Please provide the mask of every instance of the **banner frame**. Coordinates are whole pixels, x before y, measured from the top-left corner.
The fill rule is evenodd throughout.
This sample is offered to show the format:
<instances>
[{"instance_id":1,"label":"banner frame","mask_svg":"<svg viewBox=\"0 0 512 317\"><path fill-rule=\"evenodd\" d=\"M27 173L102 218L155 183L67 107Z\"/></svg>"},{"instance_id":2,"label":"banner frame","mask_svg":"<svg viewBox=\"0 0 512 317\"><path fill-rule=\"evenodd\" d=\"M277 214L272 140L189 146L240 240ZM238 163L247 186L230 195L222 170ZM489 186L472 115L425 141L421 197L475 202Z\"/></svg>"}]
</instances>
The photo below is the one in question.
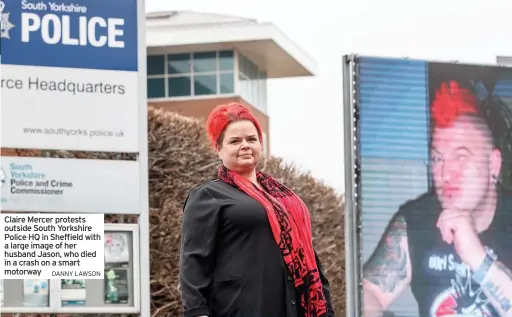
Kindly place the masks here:
<instances>
[{"instance_id":1,"label":"banner frame","mask_svg":"<svg viewBox=\"0 0 512 317\"><path fill-rule=\"evenodd\" d=\"M362 316L361 291L360 265L359 254L359 244L360 240L358 236L359 227L358 220L357 196L355 183L357 176L355 172L355 168L357 163L356 149L357 139L357 118L356 82L357 78L356 69L356 55L345 55L342 60L343 74L343 97L344 119L344 150L345 180L344 223L345 249L345 261L346 299L346 315L355 317Z\"/></svg>"}]
</instances>

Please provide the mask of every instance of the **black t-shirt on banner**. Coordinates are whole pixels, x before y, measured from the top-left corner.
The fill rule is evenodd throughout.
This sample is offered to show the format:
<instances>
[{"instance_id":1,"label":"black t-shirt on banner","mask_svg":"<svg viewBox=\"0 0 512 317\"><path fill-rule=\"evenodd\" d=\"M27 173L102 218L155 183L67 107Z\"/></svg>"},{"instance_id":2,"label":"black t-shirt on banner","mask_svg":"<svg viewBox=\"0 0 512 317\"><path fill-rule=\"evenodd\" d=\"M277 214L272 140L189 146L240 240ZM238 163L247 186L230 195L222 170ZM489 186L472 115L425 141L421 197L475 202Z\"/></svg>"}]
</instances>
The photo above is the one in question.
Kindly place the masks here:
<instances>
[{"instance_id":1,"label":"black t-shirt on banner","mask_svg":"<svg viewBox=\"0 0 512 317\"><path fill-rule=\"evenodd\" d=\"M419 313L420 317L465 316L498 317L499 315L488 300L478 284L472 280L470 268L462 263L453 246L443 242L439 229L435 226L442 209L439 201L434 193L429 193L403 206L400 211L406 219L408 240L412 271L411 289L419 305ZM491 224L487 230L479 234L481 242L497 255L499 261L512 270L512 192L500 191L496 212Z\"/></svg>"}]
</instances>

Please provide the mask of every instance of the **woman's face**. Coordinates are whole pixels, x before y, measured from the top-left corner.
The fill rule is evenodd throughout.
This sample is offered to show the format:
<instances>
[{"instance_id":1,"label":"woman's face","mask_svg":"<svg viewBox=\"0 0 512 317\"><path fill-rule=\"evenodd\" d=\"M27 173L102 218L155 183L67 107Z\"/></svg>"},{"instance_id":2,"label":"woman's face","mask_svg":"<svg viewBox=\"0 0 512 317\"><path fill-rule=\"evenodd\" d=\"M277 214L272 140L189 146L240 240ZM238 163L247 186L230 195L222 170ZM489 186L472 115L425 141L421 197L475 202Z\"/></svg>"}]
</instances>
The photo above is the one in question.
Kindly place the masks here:
<instances>
[{"instance_id":1,"label":"woman's face","mask_svg":"<svg viewBox=\"0 0 512 317\"><path fill-rule=\"evenodd\" d=\"M238 173L247 173L254 170L260 159L262 150L262 145L258 135L257 129L251 121L244 120L231 123L225 129L221 144L217 144L216 147L219 157L227 168Z\"/></svg>"}]
</instances>

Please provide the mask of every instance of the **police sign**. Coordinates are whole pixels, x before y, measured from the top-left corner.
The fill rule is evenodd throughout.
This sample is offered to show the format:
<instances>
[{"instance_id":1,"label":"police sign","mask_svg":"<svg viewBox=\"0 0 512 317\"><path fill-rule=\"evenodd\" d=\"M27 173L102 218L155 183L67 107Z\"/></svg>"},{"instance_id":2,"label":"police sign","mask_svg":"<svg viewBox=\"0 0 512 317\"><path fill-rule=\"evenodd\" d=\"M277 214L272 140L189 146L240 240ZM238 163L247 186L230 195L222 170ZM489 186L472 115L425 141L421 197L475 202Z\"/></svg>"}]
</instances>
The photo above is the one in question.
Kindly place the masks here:
<instances>
[{"instance_id":1,"label":"police sign","mask_svg":"<svg viewBox=\"0 0 512 317\"><path fill-rule=\"evenodd\" d=\"M2 16L7 15L13 27L9 30L9 41L2 36L2 63L10 65L22 65L95 69L129 71L137 71L137 8L135 0L76 0L71 3L60 0L3 0Z\"/></svg>"},{"instance_id":2,"label":"police sign","mask_svg":"<svg viewBox=\"0 0 512 317\"><path fill-rule=\"evenodd\" d=\"M1 80L2 98L2 147L84 150L94 151L137 152L139 147L137 136L138 132L139 82L138 20L136 0L1 0L0 4L1 14L1 43L2 73Z\"/></svg>"},{"instance_id":3,"label":"police sign","mask_svg":"<svg viewBox=\"0 0 512 317\"><path fill-rule=\"evenodd\" d=\"M68 14L61 17L53 14L44 15L42 18L38 15L33 13L22 13L21 29L22 33L21 38L22 42L29 43L31 32L41 36L42 40L47 44L79 45L84 46L90 45L96 47L102 47L107 46L111 48L115 47L119 48L123 48L125 44L123 40L116 39L124 34L121 27L125 20L112 18L106 20L100 17L89 18L82 16L78 18L78 37L74 38L70 35L71 31L71 18ZM106 29L106 35L96 35L96 28L102 29ZM49 30L53 30L52 34Z\"/></svg>"}]
</instances>

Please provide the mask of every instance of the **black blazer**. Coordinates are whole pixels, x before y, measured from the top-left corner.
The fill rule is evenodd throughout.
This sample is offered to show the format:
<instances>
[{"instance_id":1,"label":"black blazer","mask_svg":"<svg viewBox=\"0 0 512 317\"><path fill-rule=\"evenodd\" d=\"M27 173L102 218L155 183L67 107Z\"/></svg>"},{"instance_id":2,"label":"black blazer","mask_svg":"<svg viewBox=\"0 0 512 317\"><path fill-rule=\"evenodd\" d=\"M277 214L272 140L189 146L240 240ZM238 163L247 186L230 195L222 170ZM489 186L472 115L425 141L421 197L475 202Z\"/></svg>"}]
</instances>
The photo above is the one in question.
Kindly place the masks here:
<instances>
[{"instance_id":1,"label":"black blazer","mask_svg":"<svg viewBox=\"0 0 512 317\"><path fill-rule=\"evenodd\" d=\"M180 281L182 293L182 301L186 317L205 315L213 317L300 317L304 315L302 311L292 283L280 251L274 239L264 206L243 192L219 180L215 180L202 185L191 191L185 201L180 258ZM315 253L320 272L325 296L327 300L328 316L334 316L330 298L329 284L324 274L318 257Z\"/></svg>"}]
</instances>

